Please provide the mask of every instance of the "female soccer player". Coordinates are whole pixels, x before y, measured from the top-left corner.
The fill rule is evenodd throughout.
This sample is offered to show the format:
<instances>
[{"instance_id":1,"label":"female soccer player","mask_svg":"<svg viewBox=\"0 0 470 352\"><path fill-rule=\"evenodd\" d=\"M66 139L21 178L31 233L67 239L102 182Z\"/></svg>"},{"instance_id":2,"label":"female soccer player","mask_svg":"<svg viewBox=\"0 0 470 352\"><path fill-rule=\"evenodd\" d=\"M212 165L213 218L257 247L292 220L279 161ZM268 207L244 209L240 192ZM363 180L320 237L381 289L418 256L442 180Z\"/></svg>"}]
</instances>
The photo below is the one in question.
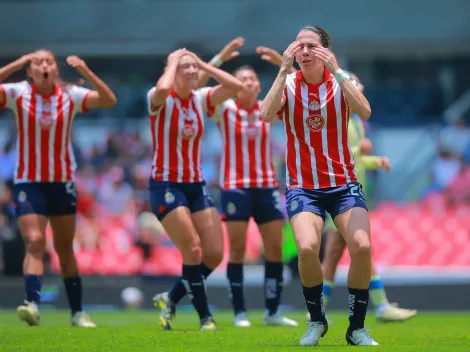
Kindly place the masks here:
<instances>
[{"instance_id":1,"label":"female soccer player","mask_svg":"<svg viewBox=\"0 0 470 352\"><path fill-rule=\"evenodd\" d=\"M336 225L344 237L350 253L351 261L348 280L350 324L346 333L346 340L352 345L377 345L364 327L369 296L368 289L371 272L370 228L366 202L354 170L354 159L347 140L347 127L350 113L356 113L361 119L369 119L371 112L368 101L356 86L352 78L340 69L334 55L330 50L330 38L324 30L317 26L306 26L300 30L295 41L284 52L282 65L277 77L261 106L261 117L266 121L272 121L278 113L282 113L287 140L286 162L288 171L287 180L287 209L299 253L299 270L307 307L311 317L308 329L300 341L300 345L317 345L319 340L328 330L322 299L323 275L319 258L320 240L326 212L331 214ZM293 65L294 57L301 68L296 73L288 74Z\"/></svg>"},{"instance_id":2,"label":"female soccer player","mask_svg":"<svg viewBox=\"0 0 470 352\"><path fill-rule=\"evenodd\" d=\"M297 322L282 316L278 310L282 293L283 274L282 253L282 231L284 222L278 186L272 160L271 147L271 125L260 119L260 102L258 98L261 88L258 76L251 66L241 66L233 74L243 85L243 89L238 92L235 99L229 99L215 109L210 115L218 124L223 137L224 151L221 166L220 182L223 218L226 223L230 244L230 258L227 269L230 295L234 311L234 327L248 327L252 324L247 318L243 285L243 265L245 254L247 230L250 218L253 217L258 226L263 240L265 260L265 280L264 284L266 312L264 321L265 325L288 326L298 326ZM235 48L238 38L228 44L210 63L217 66L219 61L226 61L234 57L227 48ZM200 86L205 86L209 77L205 75L201 77Z\"/></svg>"},{"instance_id":3,"label":"female soccer player","mask_svg":"<svg viewBox=\"0 0 470 352\"><path fill-rule=\"evenodd\" d=\"M55 247L61 264L61 271L72 315L72 326L96 327L89 316L82 311L82 286L73 249L73 240L75 232L77 196L74 181L75 163L70 140L71 125L76 114L98 108L109 108L115 105L116 97L106 84L99 79L80 58L73 56L67 57L67 63L74 68L95 87L95 91L72 85L65 86L59 84L59 72L55 56L48 50L39 50L15 61L0 69L0 82L16 71L27 65L27 80L18 83L0 84L0 107L7 107L15 113L18 129L18 153L17 166L14 178L14 202L20 230L26 246L26 253L23 264L25 288L25 303L16 309L20 319L31 325L40 325L39 307L42 276L44 271L43 260L45 249L45 232L48 221L52 227Z\"/></svg>"},{"instance_id":4,"label":"female soccer player","mask_svg":"<svg viewBox=\"0 0 470 352\"><path fill-rule=\"evenodd\" d=\"M216 326L208 307L205 285L205 278L216 268L223 258L223 235L220 217L209 195L201 170L201 143L204 127L203 115L223 102L242 88L241 82L231 75L202 61L194 54L184 49L170 53L165 71L156 84L148 93L147 98L153 139L154 153L150 189L152 209L181 253L183 260L182 276L170 292L157 295L154 299L161 310L160 321L164 329L171 330L171 320L178 302L187 292L200 317L201 331L215 330ZM221 84L213 88L197 89L200 70L204 70Z\"/></svg>"},{"instance_id":5,"label":"female soccer player","mask_svg":"<svg viewBox=\"0 0 470 352\"><path fill-rule=\"evenodd\" d=\"M357 173L358 179L363 186L365 183L365 171L380 168L388 171L391 167L389 159L385 157L371 156L368 155L372 149L372 144L370 140L365 137L365 133L362 121L355 113L349 120L348 129L348 139L355 161L355 169ZM338 262L341 258L346 245L345 241L338 231L330 215L328 215L326 223L327 231L327 237L324 260L322 265L324 278L323 287L323 298L324 306L326 307L334 286L334 279ZM376 318L380 321L386 322L393 321L403 321L409 319L417 314L417 310L403 309L389 303L386 294L383 282L377 272L374 262L372 262L372 276L369 285L369 293L376 312ZM257 52L262 55L262 59L275 65L281 66L282 62L282 56L276 51L270 48L264 47L258 47ZM358 79L356 75L351 74L357 83L362 94L364 87ZM311 319L309 313L307 318ZM295 72L295 68L290 71Z\"/></svg>"}]
</instances>

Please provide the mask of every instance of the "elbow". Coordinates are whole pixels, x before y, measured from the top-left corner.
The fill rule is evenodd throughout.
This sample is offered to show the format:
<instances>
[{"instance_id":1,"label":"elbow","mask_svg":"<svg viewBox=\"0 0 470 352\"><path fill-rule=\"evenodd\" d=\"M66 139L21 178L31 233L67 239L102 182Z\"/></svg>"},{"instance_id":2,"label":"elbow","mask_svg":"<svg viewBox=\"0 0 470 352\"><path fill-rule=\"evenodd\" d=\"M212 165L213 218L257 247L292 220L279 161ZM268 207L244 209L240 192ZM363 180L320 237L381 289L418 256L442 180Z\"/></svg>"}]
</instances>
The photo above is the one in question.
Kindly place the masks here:
<instances>
[{"instance_id":1,"label":"elbow","mask_svg":"<svg viewBox=\"0 0 470 352\"><path fill-rule=\"evenodd\" d=\"M264 121L269 123L270 122L274 119L274 116L267 111L262 108L261 107L260 114L260 118Z\"/></svg>"},{"instance_id":2,"label":"elbow","mask_svg":"<svg viewBox=\"0 0 470 352\"><path fill-rule=\"evenodd\" d=\"M114 107L117 103L117 99L115 95L113 93L105 103L105 108L110 108Z\"/></svg>"},{"instance_id":3,"label":"elbow","mask_svg":"<svg viewBox=\"0 0 470 352\"><path fill-rule=\"evenodd\" d=\"M162 83L158 82L156 86L156 92L158 92L162 94L163 95L169 95L171 91L172 88L172 84L168 84L163 82Z\"/></svg>"},{"instance_id":4,"label":"elbow","mask_svg":"<svg viewBox=\"0 0 470 352\"><path fill-rule=\"evenodd\" d=\"M372 113L371 109L369 104L367 104L367 106L362 107L360 112L357 113L359 117L363 120L368 120L370 117Z\"/></svg>"}]
</instances>

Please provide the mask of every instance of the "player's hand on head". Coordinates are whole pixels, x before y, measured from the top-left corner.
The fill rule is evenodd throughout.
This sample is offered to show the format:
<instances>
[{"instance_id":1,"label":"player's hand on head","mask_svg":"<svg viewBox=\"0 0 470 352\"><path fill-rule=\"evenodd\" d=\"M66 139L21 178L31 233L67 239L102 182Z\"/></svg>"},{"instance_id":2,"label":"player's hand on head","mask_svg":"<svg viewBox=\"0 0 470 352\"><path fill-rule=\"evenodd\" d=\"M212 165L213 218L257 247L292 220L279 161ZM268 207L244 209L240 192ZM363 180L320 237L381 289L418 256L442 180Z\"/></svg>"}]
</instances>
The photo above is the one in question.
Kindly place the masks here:
<instances>
[{"instance_id":1,"label":"player's hand on head","mask_svg":"<svg viewBox=\"0 0 470 352\"><path fill-rule=\"evenodd\" d=\"M262 46L258 46L260 47L257 47L256 51L260 56L261 54L261 59L272 64L277 66L281 66L283 60L283 56L280 53L273 49L266 47Z\"/></svg>"},{"instance_id":2,"label":"player's hand on head","mask_svg":"<svg viewBox=\"0 0 470 352\"><path fill-rule=\"evenodd\" d=\"M366 138L362 140L359 145L361 154L367 154L371 153L372 149L372 143L370 139Z\"/></svg>"},{"instance_id":3,"label":"player's hand on head","mask_svg":"<svg viewBox=\"0 0 470 352\"><path fill-rule=\"evenodd\" d=\"M67 57L66 61L70 66L75 68L78 69L83 68L87 68L87 66L85 62L77 56L70 56L68 57Z\"/></svg>"},{"instance_id":4,"label":"player's hand on head","mask_svg":"<svg viewBox=\"0 0 470 352\"><path fill-rule=\"evenodd\" d=\"M36 55L35 53L31 53L24 55L18 59L18 62L21 67L23 67L29 64L35 59Z\"/></svg>"},{"instance_id":5,"label":"player's hand on head","mask_svg":"<svg viewBox=\"0 0 470 352\"><path fill-rule=\"evenodd\" d=\"M240 52L236 50L243 45L245 40L243 37L237 37L231 41L222 49L218 55L223 62L226 62L231 60L234 58L238 57L240 54Z\"/></svg>"},{"instance_id":6,"label":"player's hand on head","mask_svg":"<svg viewBox=\"0 0 470 352\"><path fill-rule=\"evenodd\" d=\"M291 68L293 65L295 54L299 51L301 47L301 43L300 42L296 40L296 41L292 42L284 52L281 66L287 69Z\"/></svg>"},{"instance_id":7,"label":"player's hand on head","mask_svg":"<svg viewBox=\"0 0 470 352\"><path fill-rule=\"evenodd\" d=\"M167 61L168 61L168 64L178 64L180 60L183 55L188 53L188 52L185 47L180 49L176 50L169 54Z\"/></svg>"},{"instance_id":8,"label":"player's hand on head","mask_svg":"<svg viewBox=\"0 0 470 352\"><path fill-rule=\"evenodd\" d=\"M392 167L389 158L385 157L381 157L379 160L379 167L387 171L391 170Z\"/></svg>"},{"instance_id":9,"label":"player's hand on head","mask_svg":"<svg viewBox=\"0 0 470 352\"><path fill-rule=\"evenodd\" d=\"M330 49L319 46L318 46L314 49L313 50L313 54L321 60L322 60L324 65L330 72L331 73L335 73L339 68L339 64L338 66L337 60L334 54Z\"/></svg>"}]
</instances>

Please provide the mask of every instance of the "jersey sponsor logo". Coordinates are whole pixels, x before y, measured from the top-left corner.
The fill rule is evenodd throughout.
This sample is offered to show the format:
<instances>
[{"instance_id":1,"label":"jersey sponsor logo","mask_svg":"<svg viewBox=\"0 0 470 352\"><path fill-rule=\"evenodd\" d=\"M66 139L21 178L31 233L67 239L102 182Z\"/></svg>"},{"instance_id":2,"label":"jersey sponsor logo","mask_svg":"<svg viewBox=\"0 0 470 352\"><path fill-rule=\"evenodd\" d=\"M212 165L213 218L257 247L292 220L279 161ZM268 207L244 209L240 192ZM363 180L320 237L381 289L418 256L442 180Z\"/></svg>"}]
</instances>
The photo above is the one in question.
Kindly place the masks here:
<instances>
[{"instance_id":1,"label":"jersey sponsor logo","mask_svg":"<svg viewBox=\"0 0 470 352\"><path fill-rule=\"evenodd\" d=\"M195 134L196 130L194 126L194 120L189 118L188 118L184 120L184 125L182 131L182 138L185 139L189 139Z\"/></svg>"},{"instance_id":2,"label":"jersey sponsor logo","mask_svg":"<svg viewBox=\"0 0 470 352\"><path fill-rule=\"evenodd\" d=\"M246 129L246 133L249 139L256 139L259 133L259 130L256 124L249 124L249 125Z\"/></svg>"},{"instance_id":3,"label":"jersey sponsor logo","mask_svg":"<svg viewBox=\"0 0 470 352\"><path fill-rule=\"evenodd\" d=\"M169 204L173 203L175 200L175 196L170 192L166 192L164 196L165 200L166 203Z\"/></svg>"},{"instance_id":4,"label":"jersey sponsor logo","mask_svg":"<svg viewBox=\"0 0 470 352\"><path fill-rule=\"evenodd\" d=\"M325 124L325 119L319 114L311 114L306 120L307 127L308 127L311 132L317 132L321 131Z\"/></svg>"}]
</instances>

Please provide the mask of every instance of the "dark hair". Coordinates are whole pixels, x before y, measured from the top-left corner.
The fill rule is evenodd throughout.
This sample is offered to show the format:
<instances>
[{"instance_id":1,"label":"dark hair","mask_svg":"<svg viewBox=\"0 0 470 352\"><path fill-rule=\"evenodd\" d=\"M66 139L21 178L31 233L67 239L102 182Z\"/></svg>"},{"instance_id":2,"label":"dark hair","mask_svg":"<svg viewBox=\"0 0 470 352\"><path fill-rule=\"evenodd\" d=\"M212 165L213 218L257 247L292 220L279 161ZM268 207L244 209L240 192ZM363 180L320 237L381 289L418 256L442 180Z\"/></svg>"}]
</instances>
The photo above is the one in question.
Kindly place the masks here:
<instances>
[{"instance_id":1,"label":"dark hair","mask_svg":"<svg viewBox=\"0 0 470 352\"><path fill-rule=\"evenodd\" d=\"M81 78L80 78L74 82L66 81L59 76L57 76L56 79L56 83L65 91L71 86L75 85L78 86L82 86L86 83L85 79ZM41 51L44 51L50 54L53 58L57 65L57 61L55 56L53 52L47 49L41 48L39 49L34 50L34 53ZM32 83L29 77L27 75L26 79L30 84ZM31 64L30 62L27 66L28 70Z\"/></svg>"},{"instance_id":2,"label":"dark hair","mask_svg":"<svg viewBox=\"0 0 470 352\"><path fill-rule=\"evenodd\" d=\"M330 48L330 37L327 32L323 29L321 27L312 25L302 27L299 32L303 30L307 30L315 32L320 38L324 47L326 48Z\"/></svg>"},{"instance_id":3,"label":"dark hair","mask_svg":"<svg viewBox=\"0 0 470 352\"><path fill-rule=\"evenodd\" d=\"M232 73L233 77L234 76L239 72L243 70L248 70L254 72L256 75L256 72L254 68L252 66L248 65L243 65L235 69Z\"/></svg>"}]
</instances>

